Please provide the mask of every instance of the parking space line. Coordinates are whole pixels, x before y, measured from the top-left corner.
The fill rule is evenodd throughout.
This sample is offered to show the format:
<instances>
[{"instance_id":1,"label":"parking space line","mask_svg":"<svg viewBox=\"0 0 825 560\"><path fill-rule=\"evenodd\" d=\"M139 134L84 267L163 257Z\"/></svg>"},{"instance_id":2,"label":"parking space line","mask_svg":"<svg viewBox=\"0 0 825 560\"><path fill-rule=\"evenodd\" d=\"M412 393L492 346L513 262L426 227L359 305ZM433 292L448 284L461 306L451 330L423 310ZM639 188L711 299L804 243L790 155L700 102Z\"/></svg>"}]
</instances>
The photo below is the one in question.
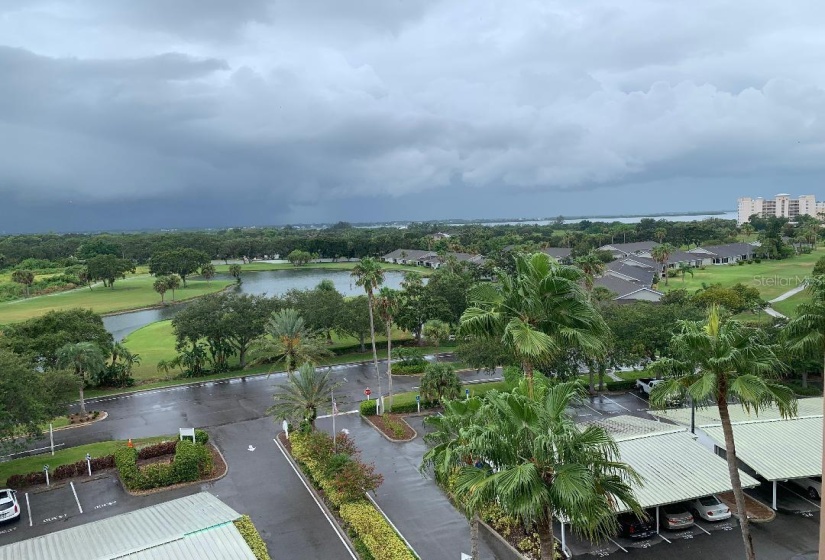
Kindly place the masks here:
<instances>
[{"instance_id":1,"label":"parking space line","mask_svg":"<svg viewBox=\"0 0 825 560\"><path fill-rule=\"evenodd\" d=\"M634 392L629 392L628 394L632 395L646 404L649 404L647 400L643 399L643 398Z\"/></svg>"},{"instance_id":2,"label":"parking space line","mask_svg":"<svg viewBox=\"0 0 825 560\"><path fill-rule=\"evenodd\" d=\"M710 535L710 532L708 531L699 524L697 523L695 523L695 526L702 530L704 532L708 535Z\"/></svg>"},{"instance_id":3,"label":"parking space line","mask_svg":"<svg viewBox=\"0 0 825 560\"><path fill-rule=\"evenodd\" d=\"M657 533L658 536L663 540L669 544L672 544L672 542L661 534L662 533Z\"/></svg>"},{"instance_id":4,"label":"parking space line","mask_svg":"<svg viewBox=\"0 0 825 560\"><path fill-rule=\"evenodd\" d=\"M629 409L623 406L617 402L607 397L603 397L604 399L613 404L619 407L628 412L632 412Z\"/></svg>"},{"instance_id":5,"label":"parking space line","mask_svg":"<svg viewBox=\"0 0 825 560\"><path fill-rule=\"evenodd\" d=\"M317 505L339 539L353 560L357 560L357 556L351 549L348 543L341 534L337 524L328 514L313 492L309 487L295 466L285 450L277 439L273 439L273 441L301 482L309 494L312 499Z\"/></svg>"},{"instance_id":6,"label":"parking space line","mask_svg":"<svg viewBox=\"0 0 825 560\"><path fill-rule=\"evenodd\" d=\"M620 549L626 553L628 553L628 550L620 545L619 543L609 537L607 537L607 539L617 546Z\"/></svg>"},{"instance_id":7,"label":"parking space line","mask_svg":"<svg viewBox=\"0 0 825 560\"><path fill-rule=\"evenodd\" d=\"M32 517L29 499L29 494L25 492L25 495L29 520L30 528L33 524L32 521Z\"/></svg>"},{"instance_id":8,"label":"parking space line","mask_svg":"<svg viewBox=\"0 0 825 560\"><path fill-rule=\"evenodd\" d=\"M79 500L73 481L70 484L76 502L80 513L83 514L83 510L79 501Z\"/></svg>"},{"instance_id":9,"label":"parking space line","mask_svg":"<svg viewBox=\"0 0 825 560\"><path fill-rule=\"evenodd\" d=\"M791 493L797 496L808 503L821 510L821 506L811 501L806 497L798 493L793 489L788 486L784 485L782 487Z\"/></svg>"},{"instance_id":10,"label":"parking space line","mask_svg":"<svg viewBox=\"0 0 825 560\"><path fill-rule=\"evenodd\" d=\"M583 405L591 410L596 413L600 415L604 415L603 413L589 406L585 403L582 403Z\"/></svg>"}]
</instances>

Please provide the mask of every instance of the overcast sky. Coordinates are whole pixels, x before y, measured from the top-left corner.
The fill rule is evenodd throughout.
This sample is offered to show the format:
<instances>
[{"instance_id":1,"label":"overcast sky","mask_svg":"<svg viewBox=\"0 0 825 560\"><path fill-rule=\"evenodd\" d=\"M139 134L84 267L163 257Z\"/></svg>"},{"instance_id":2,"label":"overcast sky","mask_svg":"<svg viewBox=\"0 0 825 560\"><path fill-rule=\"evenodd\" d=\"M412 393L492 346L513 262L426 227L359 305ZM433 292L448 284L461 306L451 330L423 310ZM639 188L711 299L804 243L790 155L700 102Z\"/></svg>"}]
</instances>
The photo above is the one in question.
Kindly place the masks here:
<instances>
[{"instance_id":1,"label":"overcast sky","mask_svg":"<svg viewBox=\"0 0 825 560\"><path fill-rule=\"evenodd\" d=\"M735 208L737 196L812 193L825 200L825 3L820 0L769 1L565 0L242 0L0 0L0 232L193 227L335 221L575 215Z\"/></svg>"}]
</instances>

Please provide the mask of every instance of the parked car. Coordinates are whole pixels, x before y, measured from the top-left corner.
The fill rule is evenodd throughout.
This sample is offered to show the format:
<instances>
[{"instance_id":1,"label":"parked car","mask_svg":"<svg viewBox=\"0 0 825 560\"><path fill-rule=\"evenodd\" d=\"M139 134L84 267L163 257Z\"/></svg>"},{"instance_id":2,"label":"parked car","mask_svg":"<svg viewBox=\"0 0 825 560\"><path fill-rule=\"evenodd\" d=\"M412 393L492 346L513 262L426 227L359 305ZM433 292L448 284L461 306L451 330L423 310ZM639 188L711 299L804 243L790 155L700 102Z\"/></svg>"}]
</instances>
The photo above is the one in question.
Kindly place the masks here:
<instances>
[{"instance_id":1,"label":"parked car","mask_svg":"<svg viewBox=\"0 0 825 560\"><path fill-rule=\"evenodd\" d=\"M0 489L0 521L6 521L19 520L20 516L20 507L17 499L17 495L16 491L8 489Z\"/></svg>"},{"instance_id":2,"label":"parked car","mask_svg":"<svg viewBox=\"0 0 825 560\"><path fill-rule=\"evenodd\" d=\"M633 513L624 513L619 515L617 519L619 526L619 532L621 536L636 540L646 539L656 534L656 531L652 524L639 518Z\"/></svg>"},{"instance_id":3,"label":"parked car","mask_svg":"<svg viewBox=\"0 0 825 560\"><path fill-rule=\"evenodd\" d=\"M636 382L636 387L639 392L645 394L649 395L655 386L665 381L661 379L649 378L639 378Z\"/></svg>"},{"instance_id":4,"label":"parked car","mask_svg":"<svg viewBox=\"0 0 825 560\"><path fill-rule=\"evenodd\" d=\"M729 519L731 515L730 509L715 496L707 496L690 501L687 505L689 509L695 517L700 517L707 521L717 521Z\"/></svg>"},{"instance_id":5,"label":"parked car","mask_svg":"<svg viewBox=\"0 0 825 560\"><path fill-rule=\"evenodd\" d=\"M804 490L811 499L819 499L821 495L821 488L822 476L816 477L792 479L790 481L795 485Z\"/></svg>"},{"instance_id":6,"label":"parked car","mask_svg":"<svg viewBox=\"0 0 825 560\"><path fill-rule=\"evenodd\" d=\"M660 523L662 528L670 530L680 530L688 528L694 525L694 516L681 504L672 504L664 506L660 509Z\"/></svg>"}]
</instances>

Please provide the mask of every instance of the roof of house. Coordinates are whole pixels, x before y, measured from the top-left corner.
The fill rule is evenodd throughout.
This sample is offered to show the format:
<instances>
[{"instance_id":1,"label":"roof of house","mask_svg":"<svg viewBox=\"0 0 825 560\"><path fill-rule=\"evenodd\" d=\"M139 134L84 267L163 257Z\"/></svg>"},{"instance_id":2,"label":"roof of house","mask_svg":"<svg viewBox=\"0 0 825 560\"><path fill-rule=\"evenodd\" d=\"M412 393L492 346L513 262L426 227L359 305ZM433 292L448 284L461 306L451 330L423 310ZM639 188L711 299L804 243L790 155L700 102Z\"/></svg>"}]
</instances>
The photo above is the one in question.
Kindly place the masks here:
<instances>
[{"instance_id":1,"label":"roof of house","mask_svg":"<svg viewBox=\"0 0 825 560\"><path fill-rule=\"evenodd\" d=\"M651 287L655 274L655 270L646 266L639 266L622 261L613 261L606 266L605 274L617 277L629 281L634 281L646 287Z\"/></svg>"},{"instance_id":2,"label":"roof of house","mask_svg":"<svg viewBox=\"0 0 825 560\"><path fill-rule=\"evenodd\" d=\"M822 416L795 418L784 420L764 420L736 423L732 425L737 458L768 481L817 476L822 476L823 437ZM725 448L724 436L721 425L701 428L720 448Z\"/></svg>"},{"instance_id":3,"label":"roof of house","mask_svg":"<svg viewBox=\"0 0 825 560\"><path fill-rule=\"evenodd\" d=\"M620 460L632 466L642 478L642 483L631 483L635 495L644 509L693 499L730 490L731 484L726 461L695 441L694 437L683 427L625 416L614 416L596 422L613 434L620 452ZM752 487L760 484L757 480L740 471L743 487Z\"/></svg>"},{"instance_id":4,"label":"roof of house","mask_svg":"<svg viewBox=\"0 0 825 560\"><path fill-rule=\"evenodd\" d=\"M616 299L635 299L632 295L642 291L648 292L658 296L656 299L660 298L663 294L652 289L648 286L644 286L637 282L632 282L614 276L607 275L594 279L594 286L598 286L603 287L617 294Z\"/></svg>"},{"instance_id":5,"label":"roof of house","mask_svg":"<svg viewBox=\"0 0 825 560\"><path fill-rule=\"evenodd\" d=\"M435 256L435 252L426 250L406 249L397 249L389 253L381 258L386 259L395 259L418 260L430 256L430 255Z\"/></svg>"},{"instance_id":6,"label":"roof of house","mask_svg":"<svg viewBox=\"0 0 825 560\"><path fill-rule=\"evenodd\" d=\"M669 256L668 261L669 264L675 263L688 262L693 262L702 258L695 254L679 250L677 250Z\"/></svg>"},{"instance_id":7,"label":"roof of house","mask_svg":"<svg viewBox=\"0 0 825 560\"><path fill-rule=\"evenodd\" d=\"M41 560L110 560L124 558L147 560L151 559L188 560L195 558L220 558L224 560L256 560L254 555L232 522L242 516L208 492L196 494L52 533L0 547L0 560L36 559ZM221 554L209 556L198 551L221 551Z\"/></svg>"},{"instance_id":8,"label":"roof of house","mask_svg":"<svg viewBox=\"0 0 825 560\"><path fill-rule=\"evenodd\" d=\"M568 248L554 247L546 247L540 251L550 256L560 260L569 258L572 253L572 249Z\"/></svg>"},{"instance_id":9,"label":"roof of house","mask_svg":"<svg viewBox=\"0 0 825 560\"><path fill-rule=\"evenodd\" d=\"M598 249L623 253L627 255L636 253L649 251L659 245L659 243L652 241L642 241L644 242L621 243L614 243L602 246Z\"/></svg>"},{"instance_id":10,"label":"roof of house","mask_svg":"<svg viewBox=\"0 0 825 560\"><path fill-rule=\"evenodd\" d=\"M696 254L708 254L723 258L727 258L744 255L748 255L752 254L754 250L754 246L748 243L733 243L729 244L702 246L689 250L688 252Z\"/></svg>"}]
</instances>

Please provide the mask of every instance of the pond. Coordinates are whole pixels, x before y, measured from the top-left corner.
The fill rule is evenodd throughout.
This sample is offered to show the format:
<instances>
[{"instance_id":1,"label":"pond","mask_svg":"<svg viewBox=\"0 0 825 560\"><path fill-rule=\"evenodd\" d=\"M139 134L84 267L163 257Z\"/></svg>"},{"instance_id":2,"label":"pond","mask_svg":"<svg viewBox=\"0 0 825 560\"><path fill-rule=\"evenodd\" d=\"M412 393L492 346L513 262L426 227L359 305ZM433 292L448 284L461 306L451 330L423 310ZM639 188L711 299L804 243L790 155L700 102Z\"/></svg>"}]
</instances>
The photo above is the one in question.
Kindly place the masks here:
<instances>
[{"instance_id":1,"label":"pond","mask_svg":"<svg viewBox=\"0 0 825 560\"><path fill-rule=\"evenodd\" d=\"M305 290L314 288L323 280L331 280L338 291L347 296L351 296L364 294L364 290L356 285L348 270L304 269L257 271L244 272L242 277L243 281L237 290L241 293L272 296L281 296L291 289ZM187 303L160 308L128 312L103 318L104 325L117 341L121 340L130 333L146 325L159 321L172 319ZM403 272L387 271L383 285L395 289L400 289L400 285L403 280ZM232 278L226 274L219 274L214 278L223 280Z\"/></svg>"}]
</instances>

